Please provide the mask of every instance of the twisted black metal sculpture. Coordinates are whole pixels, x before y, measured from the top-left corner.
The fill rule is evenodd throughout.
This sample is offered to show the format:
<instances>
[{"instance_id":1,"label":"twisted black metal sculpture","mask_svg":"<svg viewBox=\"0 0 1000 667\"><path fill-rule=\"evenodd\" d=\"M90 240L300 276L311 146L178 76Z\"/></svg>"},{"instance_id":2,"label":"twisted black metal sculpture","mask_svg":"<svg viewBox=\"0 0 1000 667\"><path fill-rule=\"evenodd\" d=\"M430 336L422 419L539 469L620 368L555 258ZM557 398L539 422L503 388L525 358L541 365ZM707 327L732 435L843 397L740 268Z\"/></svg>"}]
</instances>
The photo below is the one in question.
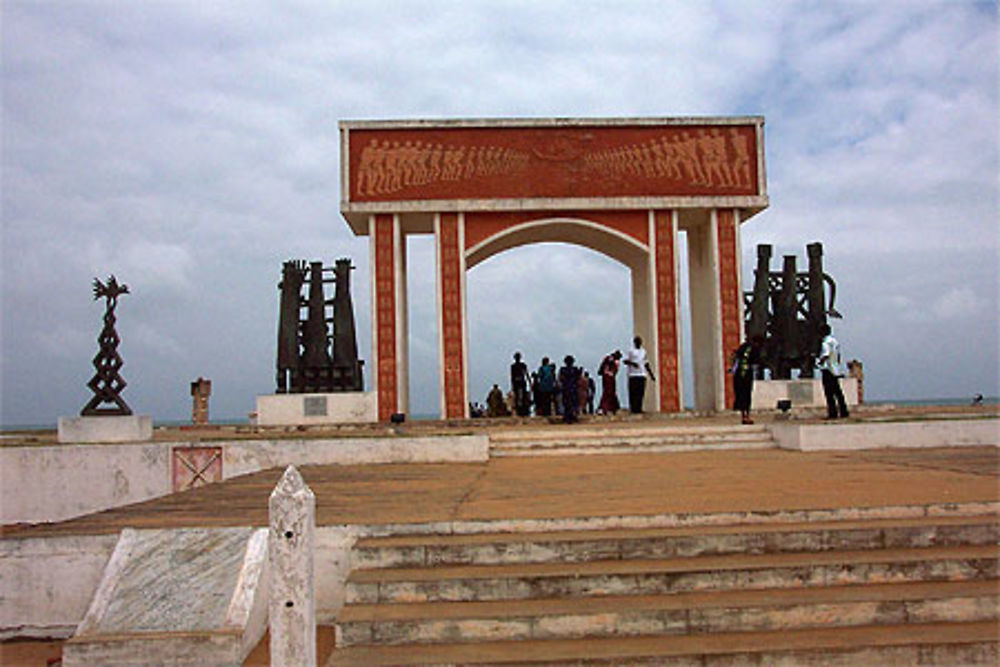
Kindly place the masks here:
<instances>
[{"instance_id":1,"label":"twisted black metal sculpture","mask_svg":"<svg viewBox=\"0 0 1000 667\"><path fill-rule=\"evenodd\" d=\"M104 326L98 338L99 351L93 360L95 374L87 385L95 394L80 413L84 416L127 416L133 413L120 395L127 384L119 373L124 363L116 350L121 340L115 328L116 321L115 310L120 295L129 293L128 286L117 282L115 276L111 274L106 284L95 278L93 284L94 300L106 298L106 310L104 316Z\"/></svg>"}]
</instances>

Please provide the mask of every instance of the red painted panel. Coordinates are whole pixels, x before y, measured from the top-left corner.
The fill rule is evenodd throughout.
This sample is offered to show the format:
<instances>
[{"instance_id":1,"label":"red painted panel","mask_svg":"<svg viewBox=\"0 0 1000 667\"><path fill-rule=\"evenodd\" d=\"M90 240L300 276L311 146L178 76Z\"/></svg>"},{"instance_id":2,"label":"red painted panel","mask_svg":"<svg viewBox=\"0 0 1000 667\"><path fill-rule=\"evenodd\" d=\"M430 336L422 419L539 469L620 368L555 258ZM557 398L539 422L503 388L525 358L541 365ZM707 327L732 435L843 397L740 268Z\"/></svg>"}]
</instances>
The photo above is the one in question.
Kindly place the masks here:
<instances>
[{"instance_id":1,"label":"red painted panel","mask_svg":"<svg viewBox=\"0 0 1000 667\"><path fill-rule=\"evenodd\" d=\"M223 480L223 470L222 447L215 447L174 447L172 451L172 488L174 492L195 488Z\"/></svg>"},{"instance_id":2,"label":"red painted panel","mask_svg":"<svg viewBox=\"0 0 1000 667\"><path fill-rule=\"evenodd\" d=\"M759 195L755 125L705 125L534 127L506 127L351 129L349 136L350 202L377 202L422 200L698 196Z\"/></svg>"},{"instance_id":3,"label":"red painted panel","mask_svg":"<svg viewBox=\"0 0 1000 667\"><path fill-rule=\"evenodd\" d=\"M679 388L678 334L676 325L677 311L676 292L675 251L671 211L656 211L655 216L655 258L658 336L659 396L660 410L666 412L679 412L681 408L681 398Z\"/></svg>"},{"instance_id":4,"label":"red painted panel","mask_svg":"<svg viewBox=\"0 0 1000 667\"><path fill-rule=\"evenodd\" d=\"M395 276L394 270L395 244L394 222L392 215L377 215L375 221L374 244L375 242L376 318L378 349L378 418L385 422L396 412L398 391L397 386Z\"/></svg>"},{"instance_id":5,"label":"red painted panel","mask_svg":"<svg viewBox=\"0 0 1000 667\"><path fill-rule=\"evenodd\" d=\"M440 216L439 252L442 290L441 327L443 338L443 353L445 404L444 418L461 418L465 416L466 399L463 366L463 352L464 338L462 332L462 298L461 287L462 275L459 227L459 215L452 213L445 213Z\"/></svg>"},{"instance_id":6,"label":"red painted panel","mask_svg":"<svg viewBox=\"0 0 1000 667\"><path fill-rule=\"evenodd\" d=\"M536 220L556 218L571 218L585 220L600 224L631 237L644 244L648 244L648 214L646 210L628 210L576 211L566 210L564 211L523 211L501 212L470 212L465 214L465 250L470 249L485 240L513 227Z\"/></svg>"},{"instance_id":7,"label":"red painted panel","mask_svg":"<svg viewBox=\"0 0 1000 667\"><path fill-rule=\"evenodd\" d=\"M732 354L740 344L739 334L740 330L741 305L740 282L738 272L738 254L735 211L728 209L719 209L717 216L718 225L717 229L719 256L719 278L721 313L722 346L723 364L727 363ZM734 398L732 383L727 379L724 383L726 405L731 406Z\"/></svg>"}]
</instances>

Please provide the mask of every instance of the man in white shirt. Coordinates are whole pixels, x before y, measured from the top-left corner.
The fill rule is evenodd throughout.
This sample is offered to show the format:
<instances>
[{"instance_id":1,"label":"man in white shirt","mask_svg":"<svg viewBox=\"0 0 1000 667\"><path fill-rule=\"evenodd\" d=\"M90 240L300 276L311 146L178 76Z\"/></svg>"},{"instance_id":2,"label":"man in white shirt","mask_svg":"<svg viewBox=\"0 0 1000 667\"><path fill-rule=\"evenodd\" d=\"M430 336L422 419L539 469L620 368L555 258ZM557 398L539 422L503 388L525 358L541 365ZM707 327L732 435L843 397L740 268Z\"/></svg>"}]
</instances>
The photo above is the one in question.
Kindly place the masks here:
<instances>
[{"instance_id":1,"label":"man in white shirt","mask_svg":"<svg viewBox=\"0 0 1000 667\"><path fill-rule=\"evenodd\" d=\"M831 328L827 323L820 326L820 333L824 336L821 344L820 353L817 364L821 370L823 387L828 411L827 419L847 418L849 414L839 380L844 374L841 359L840 344L832 334Z\"/></svg>"},{"instance_id":2,"label":"man in white shirt","mask_svg":"<svg viewBox=\"0 0 1000 667\"><path fill-rule=\"evenodd\" d=\"M648 362L646 352L642 347L642 337L636 336L633 341L634 347L627 352L623 361L628 368L627 374L628 378L629 406L632 413L637 414L641 413L645 389L647 372L652 381L657 381Z\"/></svg>"}]
</instances>

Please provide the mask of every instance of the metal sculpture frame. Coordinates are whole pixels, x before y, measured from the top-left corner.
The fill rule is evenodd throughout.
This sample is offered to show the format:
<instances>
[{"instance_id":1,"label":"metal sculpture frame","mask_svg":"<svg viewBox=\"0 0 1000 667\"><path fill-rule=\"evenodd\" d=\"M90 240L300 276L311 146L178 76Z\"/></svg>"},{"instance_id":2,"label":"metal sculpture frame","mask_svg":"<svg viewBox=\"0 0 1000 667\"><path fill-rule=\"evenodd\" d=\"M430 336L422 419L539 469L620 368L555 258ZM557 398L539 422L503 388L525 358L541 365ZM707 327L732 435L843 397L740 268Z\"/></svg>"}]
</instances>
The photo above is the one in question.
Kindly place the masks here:
<instances>
[{"instance_id":1,"label":"metal sculpture frame","mask_svg":"<svg viewBox=\"0 0 1000 667\"><path fill-rule=\"evenodd\" d=\"M765 340L760 359L757 379L763 379L765 369L769 371L771 379L790 379L792 370L797 370L799 378L810 378L814 376L815 363L822 338L820 327L827 322L827 318L842 318L835 308L836 284L832 277L823 271L823 245L817 242L807 245L808 267L807 272L798 272L794 255L784 255L782 271L770 272L771 245L763 244L757 245L757 261L753 290L744 292L745 331L748 338L759 337ZM825 286L829 286L829 299L826 295Z\"/></svg>"},{"instance_id":2,"label":"metal sculpture frame","mask_svg":"<svg viewBox=\"0 0 1000 667\"><path fill-rule=\"evenodd\" d=\"M324 267L317 261L288 260L283 264L281 281L279 285L280 295L277 358L276 393L363 392L363 361L358 359L354 316L350 292L350 271L354 268L348 258L337 259L334 268ZM325 285L335 283L334 299L326 299ZM332 272L332 278L323 277ZM330 324L334 332L330 336ZM303 297L304 288L308 295Z\"/></svg>"},{"instance_id":3,"label":"metal sculpture frame","mask_svg":"<svg viewBox=\"0 0 1000 667\"><path fill-rule=\"evenodd\" d=\"M81 416L132 416L132 411L120 395L127 384L120 374L123 362L117 350L120 339L115 327L116 323L115 309L120 295L129 293L128 285L119 284L115 276L111 274L106 284L95 278L93 282L94 301L105 297L106 307L103 319L104 325L98 337L99 350L93 359L95 374L87 385L95 394L81 411Z\"/></svg>"}]
</instances>

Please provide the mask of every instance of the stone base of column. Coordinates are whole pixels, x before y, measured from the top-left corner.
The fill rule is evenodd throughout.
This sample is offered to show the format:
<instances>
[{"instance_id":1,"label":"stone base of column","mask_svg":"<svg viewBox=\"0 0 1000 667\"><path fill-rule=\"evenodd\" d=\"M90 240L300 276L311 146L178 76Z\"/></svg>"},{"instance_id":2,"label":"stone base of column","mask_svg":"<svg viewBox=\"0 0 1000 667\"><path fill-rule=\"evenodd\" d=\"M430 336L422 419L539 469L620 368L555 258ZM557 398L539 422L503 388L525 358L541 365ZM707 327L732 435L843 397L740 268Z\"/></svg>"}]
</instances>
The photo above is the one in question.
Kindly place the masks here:
<instances>
[{"instance_id":1,"label":"stone base of column","mask_svg":"<svg viewBox=\"0 0 1000 667\"><path fill-rule=\"evenodd\" d=\"M150 416L130 415L126 416L94 416L60 417L58 421L58 443L97 443L120 442L138 442L147 441L152 438L152 420Z\"/></svg>"}]
</instances>

